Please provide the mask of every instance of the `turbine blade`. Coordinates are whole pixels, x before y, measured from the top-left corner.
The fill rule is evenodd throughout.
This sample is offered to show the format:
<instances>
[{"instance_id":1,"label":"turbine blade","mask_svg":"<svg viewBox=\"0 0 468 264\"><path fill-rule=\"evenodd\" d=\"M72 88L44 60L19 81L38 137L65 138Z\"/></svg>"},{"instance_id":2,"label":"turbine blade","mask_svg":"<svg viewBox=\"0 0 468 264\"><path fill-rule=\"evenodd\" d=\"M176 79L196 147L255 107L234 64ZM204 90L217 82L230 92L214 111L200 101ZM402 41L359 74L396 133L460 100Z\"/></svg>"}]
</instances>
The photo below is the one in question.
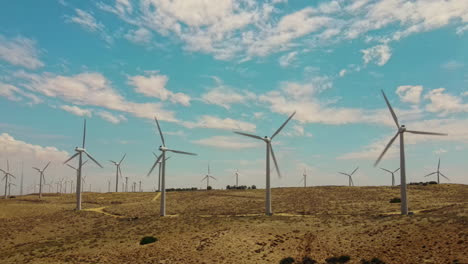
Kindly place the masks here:
<instances>
[{"instance_id":1,"label":"turbine blade","mask_svg":"<svg viewBox=\"0 0 468 264\"><path fill-rule=\"evenodd\" d=\"M173 150L169 149L166 151L168 151L181 154L190 155L196 156L198 155L194 153L186 152L177 150Z\"/></svg>"},{"instance_id":2,"label":"turbine blade","mask_svg":"<svg viewBox=\"0 0 468 264\"><path fill-rule=\"evenodd\" d=\"M82 165L82 166L86 164L88 161L89 160L87 160L83 162Z\"/></svg>"},{"instance_id":3,"label":"turbine blade","mask_svg":"<svg viewBox=\"0 0 468 264\"><path fill-rule=\"evenodd\" d=\"M296 111L294 111L289 117L281 126L271 137L272 140L285 126L296 113Z\"/></svg>"},{"instance_id":4,"label":"turbine blade","mask_svg":"<svg viewBox=\"0 0 468 264\"><path fill-rule=\"evenodd\" d=\"M120 161L119 164L121 164L124 159L125 159L126 155L126 152Z\"/></svg>"},{"instance_id":5,"label":"turbine blade","mask_svg":"<svg viewBox=\"0 0 468 264\"><path fill-rule=\"evenodd\" d=\"M82 148L85 148L85 144L86 130L86 119L84 120L84 124L83 139Z\"/></svg>"},{"instance_id":6,"label":"turbine blade","mask_svg":"<svg viewBox=\"0 0 468 264\"><path fill-rule=\"evenodd\" d=\"M350 175L353 175L359 168L358 166Z\"/></svg>"},{"instance_id":7,"label":"turbine blade","mask_svg":"<svg viewBox=\"0 0 468 264\"><path fill-rule=\"evenodd\" d=\"M7 170L9 173L9 160L7 158Z\"/></svg>"},{"instance_id":8,"label":"turbine blade","mask_svg":"<svg viewBox=\"0 0 468 264\"><path fill-rule=\"evenodd\" d=\"M44 172L50 164L52 162L49 161L47 165L46 165L42 171Z\"/></svg>"},{"instance_id":9,"label":"turbine blade","mask_svg":"<svg viewBox=\"0 0 468 264\"><path fill-rule=\"evenodd\" d=\"M208 176L211 178L215 180L218 180L214 177L212 176Z\"/></svg>"},{"instance_id":10,"label":"turbine blade","mask_svg":"<svg viewBox=\"0 0 468 264\"><path fill-rule=\"evenodd\" d=\"M278 174L278 177L281 178L281 175L277 161L272 147L271 144L272 143L268 143L270 144L270 151L272 158L274 162L275 167Z\"/></svg>"},{"instance_id":11,"label":"turbine blade","mask_svg":"<svg viewBox=\"0 0 468 264\"><path fill-rule=\"evenodd\" d=\"M152 152L155 157L158 158L158 155L156 153Z\"/></svg>"},{"instance_id":12,"label":"turbine blade","mask_svg":"<svg viewBox=\"0 0 468 264\"><path fill-rule=\"evenodd\" d=\"M88 152L84 151L85 154L94 162L100 167L103 168L103 166L91 156Z\"/></svg>"},{"instance_id":13,"label":"turbine blade","mask_svg":"<svg viewBox=\"0 0 468 264\"><path fill-rule=\"evenodd\" d=\"M75 170L76 170L78 169L68 164L66 164L66 165Z\"/></svg>"},{"instance_id":14,"label":"turbine blade","mask_svg":"<svg viewBox=\"0 0 468 264\"><path fill-rule=\"evenodd\" d=\"M441 176L442 176L448 180L450 181L450 179L443 174L444 173L439 172Z\"/></svg>"},{"instance_id":15,"label":"turbine blade","mask_svg":"<svg viewBox=\"0 0 468 264\"><path fill-rule=\"evenodd\" d=\"M440 158L439 158L437 171L441 170L440 169Z\"/></svg>"},{"instance_id":16,"label":"turbine blade","mask_svg":"<svg viewBox=\"0 0 468 264\"><path fill-rule=\"evenodd\" d=\"M169 157L165 159L166 162L169 158L170 160L170 155Z\"/></svg>"},{"instance_id":17,"label":"turbine blade","mask_svg":"<svg viewBox=\"0 0 468 264\"><path fill-rule=\"evenodd\" d=\"M150 175L158 163L159 163L160 159L162 159L163 155L160 155L156 160L149 172L148 171L147 177Z\"/></svg>"},{"instance_id":18,"label":"turbine blade","mask_svg":"<svg viewBox=\"0 0 468 264\"><path fill-rule=\"evenodd\" d=\"M339 173L348 177L350 177L350 175L346 173L340 172Z\"/></svg>"},{"instance_id":19,"label":"turbine blade","mask_svg":"<svg viewBox=\"0 0 468 264\"><path fill-rule=\"evenodd\" d=\"M396 115L387 98L383 90L381 90L383 96L390 111L397 127L398 128L400 128L400 126Z\"/></svg>"},{"instance_id":20,"label":"turbine blade","mask_svg":"<svg viewBox=\"0 0 468 264\"><path fill-rule=\"evenodd\" d=\"M6 172L2 169L0 169L0 171L1 171L6 174Z\"/></svg>"},{"instance_id":21,"label":"turbine blade","mask_svg":"<svg viewBox=\"0 0 468 264\"><path fill-rule=\"evenodd\" d=\"M389 142L374 164L374 167L377 166L380 161L384 155L390 147L399 134L399 133L398 131L395 135Z\"/></svg>"},{"instance_id":22,"label":"turbine blade","mask_svg":"<svg viewBox=\"0 0 468 264\"><path fill-rule=\"evenodd\" d=\"M206 176L204 177L203 177L201 181L203 181L208 177Z\"/></svg>"},{"instance_id":23,"label":"turbine blade","mask_svg":"<svg viewBox=\"0 0 468 264\"><path fill-rule=\"evenodd\" d=\"M210 174L210 167L208 163L208 174Z\"/></svg>"},{"instance_id":24,"label":"turbine blade","mask_svg":"<svg viewBox=\"0 0 468 264\"><path fill-rule=\"evenodd\" d=\"M109 162L115 164L116 166L116 162L112 160L109 160Z\"/></svg>"},{"instance_id":25,"label":"turbine blade","mask_svg":"<svg viewBox=\"0 0 468 264\"><path fill-rule=\"evenodd\" d=\"M250 134L247 133L234 131L234 133L241 135L250 137L262 140L264 140L262 137Z\"/></svg>"},{"instance_id":26,"label":"turbine blade","mask_svg":"<svg viewBox=\"0 0 468 264\"><path fill-rule=\"evenodd\" d=\"M390 173L392 173L392 172L384 168L381 168L381 169Z\"/></svg>"},{"instance_id":27,"label":"turbine blade","mask_svg":"<svg viewBox=\"0 0 468 264\"><path fill-rule=\"evenodd\" d=\"M118 170L119 170L120 177L122 177L122 172L120 166L118 166Z\"/></svg>"},{"instance_id":28,"label":"turbine blade","mask_svg":"<svg viewBox=\"0 0 468 264\"><path fill-rule=\"evenodd\" d=\"M165 142L162 131L161 131L159 123L155 115L155 121L157 125L159 131L163 146L165 146Z\"/></svg>"},{"instance_id":29,"label":"turbine blade","mask_svg":"<svg viewBox=\"0 0 468 264\"><path fill-rule=\"evenodd\" d=\"M38 171L39 172L41 172L40 169L39 169L36 167L31 167L34 169Z\"/></svg>"},{"instance_id":30,"label":"turbine blade","mask_svg":"<svg viewBox=\"0 0 468 264\"><path fill-rule=\"evenodd\" d=\"M407 130L405 131L410 133L417 134L432 135L447 136L449 135L445 133L426 132L421 131Z\"/></svg>"},{"instance_id":31,"label":"turbine blade","mask_svg":"<svg viewBox=\"0 0 468 264\"><path fill-rule=\"evenodd\" d=\"M438 172L433 172L429 174L424 176L425 177L427 177L437 173Z\"/></svg>"},{"instance_id":32,"label":"turbine blade","mask_svg":"<svg viewBox=\"0 0 468 264\"><path fill-rule=\"evenodd\" d=\"M79 152L78 152L73 155L62 164L66 164L66 163L74 158L79 155Z\"/></svg>"},{"instance_id":33,"label":"turbine blade","mask_svg":"<svg viewBox=\"0 0 468 264\"><path fill-rule=\"evenodd\" d=\"M397 169L392 173L398 172L397 171L401 169L399 168Z\"/></svg>"}]
</instances>

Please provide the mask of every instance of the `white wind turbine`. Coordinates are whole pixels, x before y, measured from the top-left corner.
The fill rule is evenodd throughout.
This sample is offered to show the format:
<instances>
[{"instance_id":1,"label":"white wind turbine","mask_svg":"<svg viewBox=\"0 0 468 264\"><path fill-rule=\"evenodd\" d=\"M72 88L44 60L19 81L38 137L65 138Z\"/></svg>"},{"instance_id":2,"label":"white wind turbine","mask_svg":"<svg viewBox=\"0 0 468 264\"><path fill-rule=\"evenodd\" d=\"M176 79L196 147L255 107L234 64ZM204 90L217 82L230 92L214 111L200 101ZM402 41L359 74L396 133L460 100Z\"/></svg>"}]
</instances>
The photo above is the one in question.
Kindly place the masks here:
<instances>
[{"instance_id":1,"label":"white wind turbine","mask_svg":"<svg viewBox=\"0 0 468 264\"><path fill-rule=\"evenodd\" d=\"M303 177L300 182L304 182L304 187L307 187L307 175L306 170L305 168L302 177L303 175Z\"/></svg>"},{"instance_id":2,"label":"white wind turbine","mask_svg":"<svg viewBox=\"0 0 468 264\"><path fill-rule=\"evenodd\" d=\"M118 192L118 184L119 174L121 178L122 176L121 167L120 167L123 161L126 156L126 153L125 153L122 158L119 162L116 162L112 160L109 160L109 162L113 163L116 167L116 187L115 192Z\"/></svg>"},{"instance_id":3,"label":"white wind turbine","mask_svg":"<svg viewBox=\"0 0 468 264\"><path fill-rule=\"evenodd\" d=\"M161 184L161 200L160 213L161 217L166 215L165 200L166 197L165 192L166 194L165 187L165 168L166 160L165 156L167 151L175 153L183 154L188 155L198 155L196 154L182 151L174 150L170 149L166 147L162 131L161 131L159 123L156 117L155 116L155 121L157 125L158 129L162 142L162 146L159 147L159 149L162 153L156 160L152 167L147 175L148 177L161 159L162 163Z\"/></svg>"},{"instance_id":4,"label":"white wind turbine","mask_svg":"<svg viewBox=\"0 0 468 264\"><path fill-rule=\"evenodd\" d=\"M396 115L387 98L383 90L381 91L387 105L395 123L398 129L395 135L389 142L386 146L383 151L375 162L374 167L378 164L397 137L399 136L400 142L400 178L401 182L400 186L401 198L401 214L408 215L407 189L406 186L406 168L405 163L404 140L404 133L406 132L414 134L435 135L446 136L447 134L442 133L424 132L420 131L408 130L404 125L400 125Z\"/></svg>"},{"instance_id":5,"label":"white wind turbine","mask_svg":"<svg viewBox=\"0 0 468 264\"><path fill-rule=\"evenodd\" d=\"M266 215L272 215L271 200L270 176L270 153L274 163L275 167L279 177L281 177L280 171L277 162L271 143L274 137L279 133L295 114L295 111L278 129L271 137L266 136L263 138L259 136L237 131L233 132L241 135L258 139L264 141L266 144L266 201L265 205L266 209Z\"/></svg>"},{"instance_id":6,"label":"white wind turbine","mask_svg":"<svg viewBox=\"0 0 468 264\"><path fill-rule=\"evenodd\" d=\"M84 120L84 126L83 135L82 148L76 147L75 148L75 152L77 152L63 163L65 164L69 161L78 156L79 157L77 173L76 190L77 203L76 210L81 210L81 188L82 180L81 182L82 164L83 166L82 160L83 152L90 159L100 167L102 168L102 165L97 161L87 152L85 148L86 128L86 120Z\"/></svg>"},{"instance_id":7,"label":"white wind turbine","mask_svg":"<svg viewBox=\"0 0 468 264\"><path fill-rule=\"evenodd\" d=\"M359 167L357 167L351 174L340 172L339 173L344 175L347 176L348 176L349 180L349 186L354 186L354 183L352 179L352 175L357 171Z\"/></svg>"},{"instance_id":8,"label":"white wind turbine","mask_svg":"<svg viewBox=\"0 0 468 264\"><path fill-rule=\"evenodd\" d=\"M445 178L450 181L449 178L448 178L441 172L440 171L440 157L439 159L437 169L438 170L427 175L425 175L425 177L432 176L430 175L437 174L437 183L440 184L440 176L444 177Z\"/></svg>"},{"instance_id":9,"label":"white wind turbine","mask_svg":"<svg viewBox=\"0 0 468 264\"><path fill-rule=\"evenodd\" d=\"M157 163L159 164L158 181L158 187L157 191L160 192L161 190L161 178L162 164L161 166L162 162L161 160ZM154 155L156 159L158 159L158 155L153 152L153 156ZM165 159L166 161L171 158L169 157L168 157Z\"/></svg>"},{"instance_id":10,"label":"white wind turbine","mask_svg":"<svg viewBox=\"0 0 468 264\"><path fill-rule=\"evenodd\" d=\"M45 167L42 170L36 167L33 167L33 169L37 170L39 173L40 180L39 187L39 199L43 198L42 197L42 188L43 182L45 185L45 175L44 173L48 166L49 166L50 162L50 160Z\"/></svg>"},{"instance_id":11,"label":"white wind turbine","mask_svg":"<svg viewBox=\"0 0 468 264\"><path fill-rule=\"evenodd\" d=\"M238 182L239 172L237 168L235 173L236 179L236 187L238 187Z\"/></svg>"},{"instance_id":12,"label":"white wind turbine","mask_svg":"<svg viewBox=\"0 0 468 264\"><path fill-rule=\"evenodd\" d=\"M395 184L395 182L394 173L395 173L399 170L401 169L399 168L393 171L388 170L384 168L380 168L385 171L386 171L392 175L392 186L396 185Z\"/></svg>"},{"instance_id":13,"label":"white wind turbine","mask_svg":"<svg viewBox=\"0 0 468 264\"><path fill-rule=\"evenodd\" d=\"M210 178L216 180L218 180L215 177L211 176L210 171L210 167L208 163L208 167L207 174L205 176L201 181L202 181L206 180L207 182L207 189L208 191L209 184L209 180Z\"/></svg>"},{"instance_id":14,"label":"white wind turbine","mask_svg":"<svg viewBox=\"0 0 468 264\"><path fill-rule=\"evenodd\" d=\"M8 189L9 178L10 176L16 179L16 177L12 174L9 171L9 162L7 158L7 167L6 171L1 169L0 170L1 171L4 173L4 176L2 180L5 179L5 188L4 199L7 199L8 195L7 193Z\"/></svg>"},{"instance_id":15,"label":"white wind turbine","mask_svg":"<svg viewBox=\"0 0 468 264\"><path fill-rule=\"evenodd\" d=\"M12 196L11 195L11 185L17 186L17 185L11 182L9 182L8 185L8 197Z\"/></svg>"}]
</instances>

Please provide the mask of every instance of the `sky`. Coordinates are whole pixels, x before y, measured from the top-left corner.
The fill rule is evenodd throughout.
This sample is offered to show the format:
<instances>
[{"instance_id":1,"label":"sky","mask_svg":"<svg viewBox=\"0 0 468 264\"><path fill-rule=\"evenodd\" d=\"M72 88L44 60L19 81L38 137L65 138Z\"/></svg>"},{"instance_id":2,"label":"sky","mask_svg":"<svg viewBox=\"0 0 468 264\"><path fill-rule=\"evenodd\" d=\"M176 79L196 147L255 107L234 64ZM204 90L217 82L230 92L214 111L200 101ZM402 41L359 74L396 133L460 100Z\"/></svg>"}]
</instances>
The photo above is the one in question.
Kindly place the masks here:
<instances>
[{"instance_id":1,"label":"sky","mask_svg":"<svg viewBox=\"0 0 468 264\"><path fill-rule=\"evenodd\" d=\"M238 0L203 1L199 0L32 1L18 0L1 3L0 14L0 167L5 169L7 158L17 186L24 166L24 192L30 192L40 177L31 167L43 167L51 161L46 173L46 183L75 179L75 172L62 164L81 143L83 120L87 120L87 151L105 166L101 168L91 164L85 164L86 190L107 191L107 182L115 183L115 167L108 160L118 160L126 153L121 172L131 183L141 181L144 191L155 190L157 174L146 177L161 143L153 117L159 118L168 148L198 153L194 156L172 154L167 164L167 188L202 187L209 163L215 180L210 182L215 189L235 184L234 170L239 169L239 184L265 187L265 144L261 141L237 135L234 130L268 137L296 110L296 115L272 142L282 174L281 179L272 170L272 187L299 187L303 171L307 172L309 185L346 185L349 180L338 171L349 173L359 166L353 178L355 185L390 185L391 177L381 167L393 170L399 167L398 141L389 151L377 168L372 164L397 130L380 91L385 91L401 123L409 129L448 133L446 137L406 134L405 141L408 183L436 179L423 176L434 171L440 158L442 172L454 183L468 184L468 0L362 0L304 1L270 0L266 1ZM13 187L12 193L19 193L19 187Z\"/></svg>"}]
</instances>

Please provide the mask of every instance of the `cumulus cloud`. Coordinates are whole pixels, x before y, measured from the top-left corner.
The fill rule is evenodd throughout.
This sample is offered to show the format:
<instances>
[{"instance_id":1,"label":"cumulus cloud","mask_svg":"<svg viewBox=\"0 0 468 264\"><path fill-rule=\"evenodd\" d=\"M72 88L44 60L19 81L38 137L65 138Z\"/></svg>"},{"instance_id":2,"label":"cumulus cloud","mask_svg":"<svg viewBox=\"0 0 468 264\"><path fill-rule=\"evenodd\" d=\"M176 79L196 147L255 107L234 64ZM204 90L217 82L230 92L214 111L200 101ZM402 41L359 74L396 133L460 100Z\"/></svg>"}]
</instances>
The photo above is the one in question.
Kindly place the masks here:
<instances>
[{"instance_id":1,"label":"cumulus cloud","mask_svg":"<svg viewBox=\"0 0 468 264\"><path fill-rule=\"evenodd\" d=\"M183 93L174 93L166 89L166 85L169 79L167 76L158 74L152 74L148 76L141 76L141 75L129 77L129 84L135 87L135 91L144 95L150 97L158 98L164 101L169 100L174 103L178 103L189 107L191 98L187 95Z\"/></svg>"},{"instance_id":2,"label":"cumulus cloud","mask_svg":"<svg viewBox=\"0 0 468 264\"><path fill-rule=\"evenodd\" d=\"M193 122L182 122L181 124L189 128L194 128L198 127L205 128L210 128L226 130L236 130L250 132L255 132L256 128L256 125L251 123L233 119L229 118L221 118L214 116L204 115L199 117L197 121Z\"/></svg>"},{"instance_id":3,"label":"cumulus cloud","mask_svg":"<svg viewBox=\"0 0 468 264\"><path fill-rule=\"evenodd\" d=\"M109 43L112 42L112 38L106 33L104 25L96 20L92 14L81 9L77 8L75 10L75 15L73 16L66 16L67 20L66 21L70 23L74 23L91 32L98 32L105 41Z\"/></svg>"},{"instance_id":4,"label":"cumulus cloud","mask_svg":"<svg viewBox=\"0 0 468 264\"><path fill-rule=\"evenodd\" d=\"M105 120L111 123L115 124L119 124L120 122L128 120L126 118L126 117L120 114L119 115L115 115L109 112L105 111L100 111L96 114Z\"/></svg>"},{"instance_id":5,"label":"cumulus cloud","mask_svg":"<svg viewBox=\"0 0 468 264\"><path fill-rule=\"evenodd\" d=\"M430 100L430 103L426 105L426 110L430 112L438 113L442 115L446 115L452 113L464 112L468 112L468 103L463 103L462 98L452 95L445 93L445 88L432 89L428 94L424 96L424 98Z\"/></svg>"},{"instance_id":6,"label":"cumulus cloud","mask_svg":"<svg viewBox=\"0 0 468 264\"><path fill-rule=\"evenodd\" d=\"M152 32L147 29L142 27L135 30L130 30L124 37L130 41L136 43L150 43L152 36Z\"/></svg>"},{"instance_id":7,"label":"cumulus cloud","mask_svg":"<svg viewBox=\"0 0 468 264\"><path fill-rule=\"evenodd\" d=\"M340 71L339 74L340 77L344 77L346 75L347 71L348 70L344 69Z\"/></svg>"},{"instance_id":8,"label":"cumulus cloud","mask_svg":"<svg viewBox=\"0 0 468 264\"><path fill-rule=\"evenodd\" d=\"M363 53L363 59L365 64L372 62L380 66L384 65L388 62L391 57L391 51L389 46L387 45L379 45L363 50L360 51Z\"/></svg>"},{"instance_id":9,"label":"cumulus cloud","mask_svg":"<svg viewBox=\"0 0 468 264\"><path fill-rule=\"evenodd\" d=\"M43 62L39 60L39 52L36 47L36 43L34 40L19 36L11 39L7 38L0 34L0 59L6 61L10 64L27 68L32 70L37 69L44 66Z\"/></svg>"},{"instance_id":10,"label":"cumulus cloud","mask_svg":"<svg viewBox=\"0 0 468 264\"><path fill-rule=\"evenodd\" d=\"M0 82L0 96L5 97L10 100L13 101L22 101L25 97L29 99L31 104L36 104L42 102L42 100L34 94L28 93L17 87L12 85Z\"/></svg>"},{"instance_id":11,"label":"cumulus cloud","mask_svg":"<svg viewBox=\"0 0 468 264\"><path fill-rule=\"evenodd\" d=\"M403 85L405 86L399 86L396 91L396 94L401 98L399 99L403 102L407 102L415 104L417 104L420 102L422 91L423 91L423 87L419 85L420 86Z\"/></svg>"},{"instance_id":12,"label":"cumulus cloud","mask_svg":"<svg viewBox=\"0 0 468 264\"><path fill-rule=\"evenodd\" d=\"M64 105L60 106L61 109L78 116L84 116L91 117L92 115L92 111L87 109L83 109L79 107L75 106Z\"/></svg>"},{"instance_id":13,"label":"cumulus cloud","mask_svg":"<svg viewBox=\"0 0 468 264\"><path fill-rule=\"evenodd\" d=\"M206 93L201 96L201 98L205 103L217 105L225 108L230 109L232 104L246 104L251 101L256 99L256 95L253 93L246 90L238 90L228 86L222 83L222 81L218 78L214 78L215 82L216 82L216 86L212 88Z\"/></svg>"},{"instance_id":14,"label":"cumulus cloud","mask_svg":"<svg viewBox=\"0 0 468 264\"><path fill-rule=\"evenodd\" d=\"M294 51L292 52L291 52L282 56L279 58L279 62L280 66L284 67L288 67L292 65L296 59L297 57L298 52Z\"/></svg>"},{"instance_id":15,"label":"cumulus cloud","mask_svg":"<svg viewBox=\"0 0 468 264\"><path fill-rule=\"evenodd\" d=\"M260 144L252 140L248 141L243 139L239 137L229 136L215 136L207 138L206 138L193 141L191 142L193 143L206 146L224 149L239 149L252 148L261 146Z\"/></svg>"}]
</instances>

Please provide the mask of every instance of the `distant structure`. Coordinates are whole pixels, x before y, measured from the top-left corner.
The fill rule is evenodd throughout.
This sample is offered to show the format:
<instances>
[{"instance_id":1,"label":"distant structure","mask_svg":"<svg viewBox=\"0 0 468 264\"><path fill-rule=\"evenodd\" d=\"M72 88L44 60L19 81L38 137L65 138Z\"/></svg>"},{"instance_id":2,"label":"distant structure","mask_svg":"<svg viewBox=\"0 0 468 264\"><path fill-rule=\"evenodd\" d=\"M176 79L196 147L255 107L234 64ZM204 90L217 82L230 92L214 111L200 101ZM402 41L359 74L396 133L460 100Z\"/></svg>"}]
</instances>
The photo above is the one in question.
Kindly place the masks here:
<instances>
[{"instance_id":1,"label":"distant structure","mask_svg":"<svg viewBox=\"0 0 468 264\"><path fill-rule=\"evenodd\" d=\"M39 185L39 199L43 198L42 197L42 189L43 181L45 185L45 177L44 173L48 166L49 166L50 162L50 160L45 167L42 170L36 167L33 167L33 169L37 170L39 173L40 182Z\"/></svg>"},{"instance_id":2,"label":"distant structure","mask_svg":"<svg viewBox=\"0 0 468 264\"><path fill-rule=\"evenodd\" d=\"M239 186L238 184L239 172L237 168L235 173L236 179L236 187Z\"/></svg>"},{"instance_id":3,"label":"distant structure","mask_svg":"<svg viewBox=\"0 0 468 264\"><path fill-rule=\"evenodd\" d=\"M118 186L119 174L121 179L122 178L121 165L126 156L126 152L118 163L112 160L109 160L109 162L113 163L116 167L116 185L115 192L118 192Z\"/></svg>"},{"instance_id":4,"label":"distant structure","mask_svg":"<svg viewBox=\"0 0 468 264\"><path fill-rule=\"evenodd\" d=\"M354 186L354 181L353 183L352 175L357 171L359 167L358 167L350 174L348 174L343 172L339 172L339 173L344 175L348 177L349 179L349 184L350 188L352 186Z\"/></svg>"},{"instance_id":5,"label":"distant structure","mask_svg":"<svg viewBox=\"0 0 468 264\"><path fill-rule=\"evenodd\" d=\"M300 183L302 182L304 183L304 187L307 187L307 176L306 169L304 169L303 175L301 176L303 176L300 182Z\"/></svg>"},{"instance_id":6,"label":"distant structure","mask_svg":"<svg viewBox=\"0 0 468 264\"><path fill-rule=\"evenodd\" d=\"M5 180L5 184L4 199L7 199L9 195L8 195L7 191L8 191L9 178L10 176L16 179L16 177L12 174L10 173L9 166L9 162L7 158L7 167L6 171L1 169L0 170L1 171L4 173L4 176L2 180L4 179Z\"/></svg>"},{"instance_id":7,"label":"distant structure","mask_svg":"<svg viewBox=\"0 0 468 264\"><path fill-rule=\"evenodd\" d=\"M435 174L437 174L437 183L440 184L440 176L441 176L450 181L450 179L445 176L441 171L440 173L440 159L439 157L437 169L435 172L430 173L427 175L424 176L427 177Z\"/></svg>"},{"instance_id":8,"label":"distant structure","mask_svg":"<svg viewBox=\"0 0 468 264\"><path fill-rule=\"evenodd\" d=\"M383 151L375 162L374 167L377 166L380 161L398 136L399 136L400 140L400 177L401 183L400 187L401 197L401 215L408 215L407 189L406 184L406 168L405 163L404 140L404 133L406 132L414 134L435 135L445 136L448 134L441 133L425 132L419 131L409 130L408 131L404 124L400 126L397 117L386 96L383 90L381 91L387 105L395 123L398 129L395 135L389 142L386 146Z\"/></svg>"},{"instance_id":9,"label":"distant structure","mask_svg":"<svg viewBox=\"0 0 468 264\"><path fill-rule=\"evenodd\" d=\"M389 172L392 176L392 186L395 186L395 181L394 174L399 170L401 169L399 168L395 169L397 170L391 171L384 168L380 168L383 170Z\"/></svg>"},{"instance_id":10,"label":"distant structure","mask_svg":"<svg viewBox=\"0 0 468 264\"><path fill-rule=\"evenodd\" d=\"M277 172L279 177L281 177L281 175L277 162L271 143L273 139L284 127L297 112L293 112L289 117L279 128L271 137L266 136L263 138L259 136L246 133L242 132L233 132L241 135L265 141L266 145L266 196L265 207L266 207L265 211L266 215L272 215L271 200L270 174L270 153L272 158Z\"/></svg>"},{"instance_id":11,"label":"distant structure","mask_svg":"<svg viewBox=\"0 0 468 264\"><path fill-rule=\"evenodd\" d=\"M207 188L205 189L209 190L209 180L210 178L216 180L218 180L210 174L210 166L208 163L208 168L207 173L203 179L200 181L202 181L206 180L207 184Z\"/></svg>"}]
</instances>

